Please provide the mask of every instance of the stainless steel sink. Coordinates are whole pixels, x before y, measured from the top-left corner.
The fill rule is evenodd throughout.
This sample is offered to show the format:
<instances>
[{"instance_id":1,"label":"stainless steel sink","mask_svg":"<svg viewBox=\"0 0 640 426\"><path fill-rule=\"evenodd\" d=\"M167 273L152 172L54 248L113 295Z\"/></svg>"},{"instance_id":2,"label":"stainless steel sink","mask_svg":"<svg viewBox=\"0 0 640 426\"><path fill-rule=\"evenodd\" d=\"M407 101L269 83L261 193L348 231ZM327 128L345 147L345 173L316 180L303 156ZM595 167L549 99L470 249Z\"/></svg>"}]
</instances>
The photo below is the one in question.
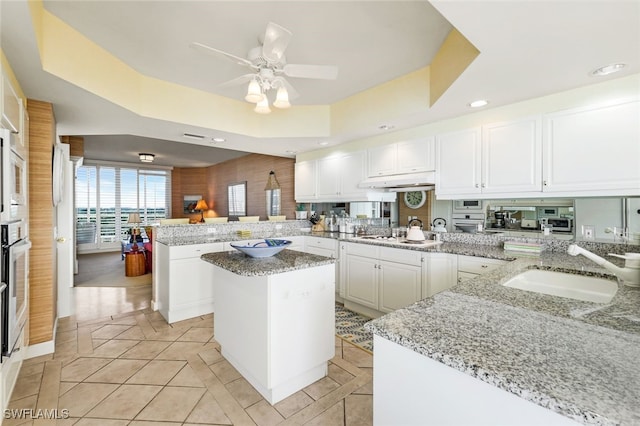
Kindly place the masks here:
<instances>
[{"instance_id":1,"label":"stainless steel sink","mask_svg":"<svg viewBox=\"0 0 640 426\"><path fill-rule=\"evenodd\" d=\"M596 303L609 303L617 293L618 285L616 281L598 277L544 270L530 269L515 276L503 284L504 286L532 292Z\"/></svg>"}]
</instances>

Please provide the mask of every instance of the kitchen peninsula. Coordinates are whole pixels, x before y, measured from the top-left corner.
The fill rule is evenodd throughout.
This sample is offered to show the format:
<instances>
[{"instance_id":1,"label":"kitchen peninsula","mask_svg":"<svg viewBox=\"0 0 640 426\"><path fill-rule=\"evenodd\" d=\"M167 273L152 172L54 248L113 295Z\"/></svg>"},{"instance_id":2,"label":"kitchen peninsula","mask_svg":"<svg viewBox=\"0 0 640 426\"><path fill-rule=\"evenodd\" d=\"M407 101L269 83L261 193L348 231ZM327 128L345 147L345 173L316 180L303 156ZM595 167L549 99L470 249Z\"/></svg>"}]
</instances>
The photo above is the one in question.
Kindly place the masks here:
<instances>
[{"instance_id":1,"label":"kitchen peninsula","mask_svg":"<svg viewBox=\"0 0 640 426\"><path fill-rule=\"evenodd\" d=\"M608 303L593 303L509 288L502 285L511 277L529 269L558 270L567 273L607 276L592 262L557 252L549 252L535 258L521 257L493 271L373 321L368 326L374 333L374 422L380 424L415 424L426 419L435 424L508 424L512 425L563 424L637 424L640 374L637 363L640 352L640 290L619 284L615 297Z\"/></svg>"},{"instance_id":2,"label":"kitchen peninsula","mask_svg":"<svg viewBox=\"0 0 640 426\"><path fill-rule=\"evenodd\" d=\"M221 353L269 403L274 404L310 384L326 376L328 371L328 361L334 356L335 310L335 259L286 249L274 256L265 258L253 258L239 252L206 253L200 258L213 265L213 277L211 282L215 296L214 307L215 314L214 337L221 346Z\"/></svg>"}]
</instances>

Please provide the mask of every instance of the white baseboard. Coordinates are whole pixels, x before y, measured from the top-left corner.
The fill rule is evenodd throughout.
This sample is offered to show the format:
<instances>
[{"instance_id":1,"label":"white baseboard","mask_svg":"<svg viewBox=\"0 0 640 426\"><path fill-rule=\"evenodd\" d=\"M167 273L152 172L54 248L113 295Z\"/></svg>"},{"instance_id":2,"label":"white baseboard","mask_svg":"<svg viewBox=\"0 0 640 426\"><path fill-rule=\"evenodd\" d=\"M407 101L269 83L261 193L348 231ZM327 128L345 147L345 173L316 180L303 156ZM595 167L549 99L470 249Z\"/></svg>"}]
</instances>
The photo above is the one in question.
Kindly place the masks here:
<instances>
[{"instance_id":1,"label":"white baseboard","mask_svg":"<svg viewBox=\"0 0 640 426\"><path fill-rule=\"evenodd\" d=\"M55 349L55 344L54 339L46 342L30 345L26 348L25 359L34 358L40 356L54 353Z\"/></svg>"}]
</instances>

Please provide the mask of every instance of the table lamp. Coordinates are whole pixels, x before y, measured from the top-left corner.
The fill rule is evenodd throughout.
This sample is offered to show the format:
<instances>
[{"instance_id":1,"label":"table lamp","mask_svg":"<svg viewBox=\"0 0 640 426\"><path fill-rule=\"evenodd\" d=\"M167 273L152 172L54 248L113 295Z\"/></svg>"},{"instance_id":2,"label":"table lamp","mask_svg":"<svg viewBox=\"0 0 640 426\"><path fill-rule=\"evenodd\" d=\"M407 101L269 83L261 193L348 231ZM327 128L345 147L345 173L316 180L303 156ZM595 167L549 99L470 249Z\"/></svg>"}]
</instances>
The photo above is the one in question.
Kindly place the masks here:
<instances>
[{"instance_id":1,"label":"table lamp","mask_svg":"<svg viewBox=\"0 0 640 426\"><path fill-rule=\"evenodd\" d=\"M204 199L200 199L197 203L195 210L199 210L201 213L201 218L200 222L203 223L205 222L203 214L204 210L208 210L208 206L205 200Z\"/></svg>"},{"instance_id":2,"label":"table lamp","mask_svg":"<svg viewBox=\"0 0 640 426\"><path fill-rule=\"evenodd\" d=\"M137 228L137 224L141 223L141 219L139 213L130 213L128 217L128 223L133 224L131 228L131 238L130 242L132 243L136 243L136 235L139 235L139 229Z\"/></svg>"}]
</instances>

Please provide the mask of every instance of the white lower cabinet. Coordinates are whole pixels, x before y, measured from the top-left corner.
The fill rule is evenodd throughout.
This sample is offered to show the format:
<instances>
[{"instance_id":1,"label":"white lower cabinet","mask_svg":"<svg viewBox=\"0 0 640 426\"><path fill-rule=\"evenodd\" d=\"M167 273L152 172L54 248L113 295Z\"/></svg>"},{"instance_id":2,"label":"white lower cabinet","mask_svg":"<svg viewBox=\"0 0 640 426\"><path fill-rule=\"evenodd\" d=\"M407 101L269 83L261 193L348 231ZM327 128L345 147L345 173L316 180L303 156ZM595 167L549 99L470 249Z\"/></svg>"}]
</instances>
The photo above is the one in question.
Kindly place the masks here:
<instances>
[{"instance_id":1,"label":"white lower cabinet","mask_svg":"<svg viewBox=\"0 0 640 426\"><path fill-rule=\"evenodd\" d=\"M344 256L345 306L360 313L372 316L379 316L381 312L390 312L408 305L421 299L422 279L422 252L355 243L343 243L344 249Z\"/></svg>"},{"instance_id":2,"label":"white lower cabinet","mask_svg":"<svg viewBox=\"0 0 640 426\"><path fill-rule=\"evenodd\" d=\"M156 244L157 258L156 270L157 282L157 295L156 300L157 308L169 324L202 315L213 313L214 299L212 266L200 258L202 254L223 251L224 247L223 242L215 243L199 244L180 246L167 246L163 244Z\"/></svg>"},{"instance_id":3,"label":"white lower cabinet","mask_svg":"<svg viewBox=\"0 0 640 426\"><path fill-rule=\"evenodd\" d=\"M298 238L304 238L304 246L303 248L305 252L336 259L335 268L335 287L336 297L339 298L344 297L344 290L342 289L340 284L341 280L341 270L339 244L338 240L327 238L311 236L297 237Z\"/></svg>"},{"instance_id":4,"label":"white lower cabinet","mask_svg":"<svg viewBox=\"0 0 640 426\"><path fill-rule=\"evenodd\" d=\"M462 255L458 255L458 267L457 280L459 283L478 277L478 276L493 270L506 263L507 261L496 259L485 258Z\"/></svg>"},{"instance_id":5,"label":"white lower cabinet","mask_svg":"<svg viewBox=\"0 0 640 426\"><path fill-rule=\"evenodd\" d=\"M422 297L426 298L452 287L457 283L458 260L458 256L454 254L440 253L425 253L425 259L423 271L422 288Z\"/></svg>"}]
</instances>

